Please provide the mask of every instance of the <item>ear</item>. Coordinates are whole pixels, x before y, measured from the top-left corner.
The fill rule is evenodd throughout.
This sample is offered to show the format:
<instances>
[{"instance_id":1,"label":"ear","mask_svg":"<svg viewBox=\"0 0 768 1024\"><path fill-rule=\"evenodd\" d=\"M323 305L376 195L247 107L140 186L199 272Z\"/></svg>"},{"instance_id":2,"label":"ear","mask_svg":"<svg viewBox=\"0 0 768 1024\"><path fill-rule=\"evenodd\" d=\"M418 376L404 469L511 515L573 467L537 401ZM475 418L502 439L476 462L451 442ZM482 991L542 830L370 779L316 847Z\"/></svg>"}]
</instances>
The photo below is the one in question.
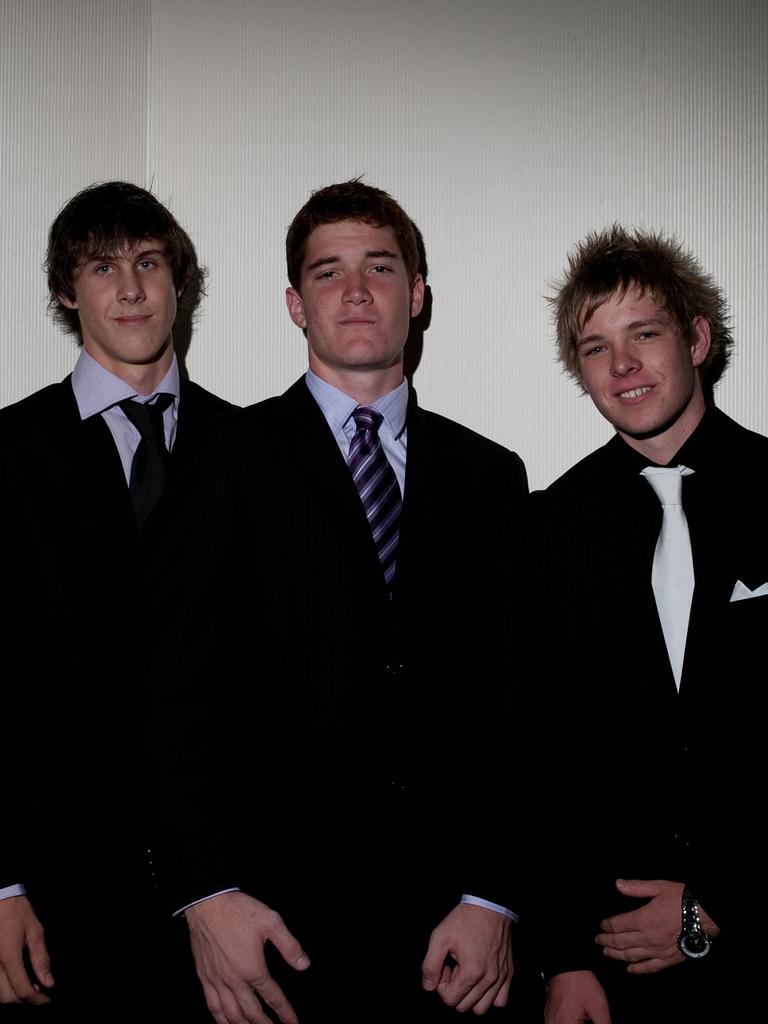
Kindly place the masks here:
<instances>
[{"instance_id":1,"label":"ear","mask_svg":"<svg viewBox=\"0 0 768 1024\"><path fill-rule=\"evenodd\" d=\"M72 310L78 310L78 305L75 299L70 299L66 296L60 293L56 295L58 300L65 308Z\"/></svg>"},{"instance_id":2,"label":"ear","mask_svg":"<svg viewBox=\"0 0 768 1024\"><path fill-rule=\"evenodd\" d=\"M705 317L699 315L694 318L692 322L692 338L690 345L692 364L695 367L699 367L705 360L710 351L711 343L711 334L709 322Z\"/></svg>"},{"instance_id":3,"label":"ear","mask_svg":"<svg viewBox=\"0 0 768 1024\"><path fill-rule=\"evenodd\" d=\"M297 290L290 286L286 291L286 302L290 317L294 323L303 330L306 329L307 325L303 304L301 297Z\"/></svg>"},{"instance_id":4,"label":"ear","mask_svg":"<svg viewBox=\"0 0 768 1024\"><path fill-rule=\"evenodd\" d=\"M417 274L411 286L410 316L415 317L420 313L423 306L425 285L421 274Z\"/></svg>"}]
</instances>

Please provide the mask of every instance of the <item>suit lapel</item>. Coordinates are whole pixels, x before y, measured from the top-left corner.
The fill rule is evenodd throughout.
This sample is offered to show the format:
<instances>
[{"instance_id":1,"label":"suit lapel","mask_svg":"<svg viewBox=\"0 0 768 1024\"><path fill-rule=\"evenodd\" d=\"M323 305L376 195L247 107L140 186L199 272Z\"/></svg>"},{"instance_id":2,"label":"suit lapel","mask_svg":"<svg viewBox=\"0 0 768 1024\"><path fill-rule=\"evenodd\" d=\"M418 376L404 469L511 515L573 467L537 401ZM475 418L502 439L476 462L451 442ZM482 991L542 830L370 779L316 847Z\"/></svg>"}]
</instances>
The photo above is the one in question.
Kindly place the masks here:
<instances>
[{"instance_id":1,"label":"suit lapel","mask_svg":"<svg viewBox=\"0 0 768 1024\"><path fill-rule=\"evenodd\" d=\"M54 421L67 425L55 441L59 454L60 479L65 503L72 507L77 506L82 521L91 523L93 529L124 538L138 535L128 489L120 460L108 427L100 415L81 420L69 378L63 382L60 393L61 403L59 414Z\"/></svg>"},{"instance_id":2,"label":"suit lapel","mask_svg":"<svg viewBox=\"0 0 768 1024\"><path fill-rule=\"evenodd\" d=\"M383 594L384 583L378 556L364 510L347 464L322 412L306 387L304 378L300 378L280 399L284 427L283 454L294 463L297 479L303 480L312 498L317 516L322 516L339 536L343 546L356 553L367 573L380 583Z\"/></svg>"},{"instance_id":3,"label":"suit lapel","mask_svg":"<svg viewBox=\"0 0 768 1024\"><path fill-rule=\"evenodd\" d=\"M414 603L418 580L435 578L431 568L436 558L445 557L439 543L435 544L436 510L452 499L449 490L452 483L450 456L435 434L428 417L411 398L409 402L407 417L407 460L397 568L394 590L394 597L402 617L407 614L407 609Z\"/></svg>"},{"instance_id":4,"label":"suit lapel","mask_svg":"<svg viewBox=\"0 0 768 1024\"><path fill-rule=\"evenodd\" d=\"M219 417L237 411L237 407L213 395L194 383L183 378L180 383L180 394L176 432L172 454L174 462L187 457L203 435L198 428L202 423L214 420Z\"/></svg>"}]
</instances>

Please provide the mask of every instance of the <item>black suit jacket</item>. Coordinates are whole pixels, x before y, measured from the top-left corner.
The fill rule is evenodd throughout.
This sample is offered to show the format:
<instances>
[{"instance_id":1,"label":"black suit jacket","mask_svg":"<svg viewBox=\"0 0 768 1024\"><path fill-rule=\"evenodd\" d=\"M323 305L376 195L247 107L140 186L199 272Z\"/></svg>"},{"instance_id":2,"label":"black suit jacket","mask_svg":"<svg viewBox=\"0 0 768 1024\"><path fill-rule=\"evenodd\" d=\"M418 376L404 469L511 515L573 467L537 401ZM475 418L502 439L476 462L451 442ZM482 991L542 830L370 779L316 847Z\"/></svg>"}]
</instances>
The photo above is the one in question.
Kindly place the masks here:
<instances>
[{"instance_id":1,"label":"black suit jacket","mask_svg":"<svg viewBox=\"0 0 768 1024\"><path fill-rule=\"evenodd\" d=\"M136 666L140 613L135 604L139 565L139 536L122 467L111 434L100 415L81 421L69 378L0 411L0 510L3 575L2 649L4 666L3 709L7 712L3 759L10 767L10 797L18 802L9 818L18 824L5 833L0 854L0 886L23 881L34 903L36 892L87 874L97 887L102 869L114 882L114 866L105 864L110 846L122 860L139 862L144 841L137 831L135 813L121 820L118 808L131 790L138 799L141 685L123 671ZM234 407L186 380L181 387L177 433L171 463L175 471L192 449L200 423Z\"/></svg>"},{"instance_id":2,"label":"black suit jacket","mask_svg":"<svg viewBox=\"0 0 768 1024\"><path fill-rule=\"evenodd\" d=\"M730 599L738 579L752 590L768 580L768 541L764 523L768 489L768 438L749 432L712 407L673 461L696 471L683 481L683 502L689 526L696 579L680 692L676 689L653 596L650 571L662 515L658 499L639 471L649 463L617 437L573 468L544 494L532 496L532 522L539 565L539 671L544 666L540 711L544 725L542 776L549 779L546 819L553 824L540 859L546 878L542 911L549 972L593 968L609 986L620 970L632 1002L645 986L664 983L670 1012L676 984L682 1006L691 1005L689 981L725 968L728 951L741 943L750 913L743 882L757 872L761 856L753 825L761 768L758 750L761 744L755 712L764 677L763 640L768 622L768 595L734 603ZM623 969L601 957L594 943L601 919L639 905L617 895L613 881L619 877L684 881L723 931L707 961L679 966L647 980L626 978ZM724 980L709 991L711 999L724 992Z\"/></svg>"},{"instance_id":3,"label":"black suit jacket","mask_svg":"<svg viewBox=\"0 0 768 1024\"><path fill-rule=\"evenodd\" d=\"M388 600L374 544L351 474L324 418L302 379L281 397L255 405L223 425L216 442L183 477L167 506L169 527L150 548L149 593L163 580L175 614L154 634L151 683L155 843L170 905L177 907L235 884L278 910L315 959L344 948L346 985L361 958L395 960L407 948L416 988L430 930L466 891L506 905L513 903L509 851L500 854L493 832L500 805L488 810L495 778L488 751L510 752L493 743L507 725L495 711L493 627L496 615L496 568L511 541L527 484L519 457L457 424L410 404L404 502L393 600Z\"/></svg>"}]
</instances>

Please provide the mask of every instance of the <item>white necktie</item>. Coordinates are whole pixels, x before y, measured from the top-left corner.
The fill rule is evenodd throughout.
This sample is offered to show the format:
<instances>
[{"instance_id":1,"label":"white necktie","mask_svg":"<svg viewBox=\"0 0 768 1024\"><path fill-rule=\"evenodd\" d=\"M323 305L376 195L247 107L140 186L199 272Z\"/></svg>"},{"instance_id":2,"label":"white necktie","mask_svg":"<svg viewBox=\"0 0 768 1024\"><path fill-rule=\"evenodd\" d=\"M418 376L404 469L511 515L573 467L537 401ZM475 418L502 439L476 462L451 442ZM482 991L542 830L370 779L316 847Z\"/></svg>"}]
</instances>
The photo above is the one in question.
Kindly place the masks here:
<instances>
[{"instance_id":1,"label":"white necktie","mask_svg":"<svg viewBox=\"0 0 768 1024\"><path fill-rule=\"evenodd\" d=\"M694 582L694 574L689 532L682 504L682 477L694 471L684 466L672 467L647 467L641 472L655 492L662 506L663 519L655 550L652 573L652 583L658 612L673 673L678 690L680 686Z\"/></svg>"}]
</instances>

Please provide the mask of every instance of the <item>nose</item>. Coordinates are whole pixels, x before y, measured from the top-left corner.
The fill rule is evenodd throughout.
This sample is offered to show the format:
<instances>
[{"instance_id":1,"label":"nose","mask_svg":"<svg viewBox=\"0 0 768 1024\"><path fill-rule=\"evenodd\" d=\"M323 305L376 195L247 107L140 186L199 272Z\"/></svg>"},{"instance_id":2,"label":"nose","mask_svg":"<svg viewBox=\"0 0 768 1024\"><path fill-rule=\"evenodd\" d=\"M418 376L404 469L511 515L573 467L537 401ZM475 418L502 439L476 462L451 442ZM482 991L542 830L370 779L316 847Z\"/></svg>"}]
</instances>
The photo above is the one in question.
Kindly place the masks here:
<instances>
[{"instance_id":1,"label":"nose","mask_svg":"<svg viewBox=\"0 0 768 1024\"><path fill-rule=\"evenodd\" d=\"M372 301L372 297L367 285L365 278L361 273L355 272L347 275L345 279L345 284L343 296L343 301L349 303L356 305L367 303Z\"/></svg>"},{"instance_id":2,"label":"nose","mask_svg":"<svg viewBox=\"0 0 768 1024\"><path fill-rule=\"evenodd\" d=\"M641 361L636 352L628 346L620 345L612 348L611 367L611 371L613 375L623 377L641 368Z\"/></svg>"},{"instance_id":3,"label":"nose","mask_svg":"<svg viewBox=\"0 0 768 1024\"><path fill-rule=\"evenodd\" d=\"M140 275L133 267L129 269L125 269L121 275L119 285L119 300L133 303L143 301L145 297L143 286Z\"/></svg>"}]
</instances>

